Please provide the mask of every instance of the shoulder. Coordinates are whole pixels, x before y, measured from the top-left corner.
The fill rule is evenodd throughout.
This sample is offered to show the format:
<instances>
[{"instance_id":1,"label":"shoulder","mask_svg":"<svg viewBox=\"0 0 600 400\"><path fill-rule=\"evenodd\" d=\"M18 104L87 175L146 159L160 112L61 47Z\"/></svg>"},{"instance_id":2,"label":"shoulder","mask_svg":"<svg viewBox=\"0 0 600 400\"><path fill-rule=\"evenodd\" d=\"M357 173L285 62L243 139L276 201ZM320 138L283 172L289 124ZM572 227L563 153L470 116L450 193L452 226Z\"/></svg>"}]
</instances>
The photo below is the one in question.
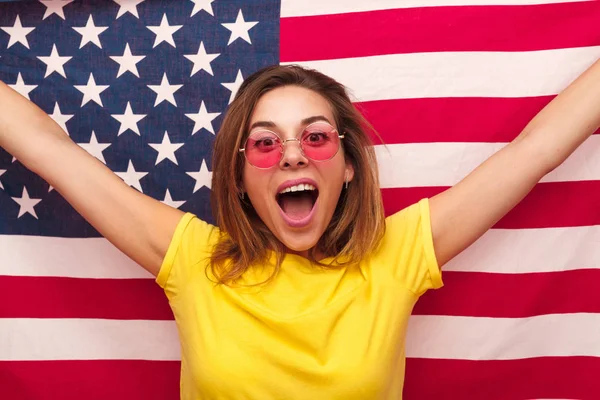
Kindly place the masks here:
<instances>
[{"instance_id":1,"label":"shoulder","mask_svg":"<svg viewBox=\"0 0 600 400\"><path fill-rule=\"evenodd\" d=\"M424 198L419 201L385 218L385 233L381 249L384 251L398 247L400 243L407 243L419 241L426 241L430 238L427 235L431 224L430 219L429 198Z\"/></svg>"},{"instance_id":2,"label":"shoulder","mask_svg":"<svg viewBox=\"0 0 600 400\"><path fill-rule=\"evenodd\" d=\"M386 218L386 230L380 246L374 256L374 261L378 264L377 268L385 270L386 275L391 274L394 279L418 295L430 288L437 288L442 286L441 275L434 251L430 217L429 198L425 198Z\"/></svg>"},{"instance_id":3,"label":"shoulder","mask_svg":"<svg viewBox=\"0 0 600 400\"><path fill-rule=\"evenodd\" d=\"M208 265L214 246L217 242L221 234L219 228L207 222L200 219L194 214L188 212L183 215L176 228L165 256L162 263L156 282L167 291L169 287L178 287L180 283L188 281L193 274L197 273L201 269L204 274L204 267L200 268L203 265Z\"/></svg>"}]
</instances>

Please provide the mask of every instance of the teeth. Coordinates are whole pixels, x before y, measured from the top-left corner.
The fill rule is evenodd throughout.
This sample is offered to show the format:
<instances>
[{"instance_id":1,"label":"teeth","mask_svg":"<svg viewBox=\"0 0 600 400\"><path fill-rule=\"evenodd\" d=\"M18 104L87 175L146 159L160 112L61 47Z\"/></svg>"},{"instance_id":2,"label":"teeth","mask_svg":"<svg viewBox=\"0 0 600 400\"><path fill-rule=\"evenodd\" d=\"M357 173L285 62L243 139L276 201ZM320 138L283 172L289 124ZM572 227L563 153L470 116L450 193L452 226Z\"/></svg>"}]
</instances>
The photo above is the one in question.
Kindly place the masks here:
<instances>
[{"instance_id":1,"label":"teeth","mask_svg":"<svg viewBox=\"0 0 600 400\"><path fill-rule=\"evenodd\" d=\"M294 186L288 187L285 189L279 192L280 193L284 193L302 191L313 191L317 189L313 186L309 184L299 184Z\"/></svg>"}]
</instances>

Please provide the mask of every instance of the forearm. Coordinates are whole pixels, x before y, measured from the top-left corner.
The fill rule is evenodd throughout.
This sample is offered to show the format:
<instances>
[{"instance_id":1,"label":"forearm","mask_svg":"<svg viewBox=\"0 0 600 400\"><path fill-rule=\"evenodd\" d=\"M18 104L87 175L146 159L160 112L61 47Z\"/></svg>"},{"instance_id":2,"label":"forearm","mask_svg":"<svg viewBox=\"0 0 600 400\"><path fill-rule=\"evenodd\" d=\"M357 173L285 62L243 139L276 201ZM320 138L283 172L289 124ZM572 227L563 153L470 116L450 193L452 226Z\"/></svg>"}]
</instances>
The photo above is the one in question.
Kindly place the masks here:
<instances>
[{"instance_id":1,"label":"forearm","mask_svg":"<svg viewBox=\"0 0 600 400\"><path fill-rule=\"evenodd\" d=\"M526 137L530 145L537 149L536 154L546 160L547 166L549 170L557 167L584 141L600 127L600 59L589 68L573 82L530 121L521 134L515 140L516 144Z\"/></svg>"},{"instance_id":2,"label":"forearm","mask_svg":"<svg viewBox=\"0 0 600 400\"><path fill-rule=\"evenodd\" d=\"M29 169L37 173L38 166L42 166L44 157L58 142L71 141L66 133L41 109L0 81L0 146L14 156Z\"/></svg>"}]
</instances>

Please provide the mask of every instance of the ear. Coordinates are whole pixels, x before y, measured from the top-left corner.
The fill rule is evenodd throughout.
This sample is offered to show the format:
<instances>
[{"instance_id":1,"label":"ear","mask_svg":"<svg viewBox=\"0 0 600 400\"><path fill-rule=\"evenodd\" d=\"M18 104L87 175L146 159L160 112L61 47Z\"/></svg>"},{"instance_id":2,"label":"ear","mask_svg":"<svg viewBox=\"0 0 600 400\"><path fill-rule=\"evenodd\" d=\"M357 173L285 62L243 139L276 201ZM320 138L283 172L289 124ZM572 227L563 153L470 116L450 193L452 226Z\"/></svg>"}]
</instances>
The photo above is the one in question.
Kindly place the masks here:
<instances>
[{"instance_id":1,"label":"ear","mask_svg":"<svg viewBox=\"0 0 600 400\"><path fill-rule=\"evenodd\" d=\"M353 180L354 174L354 168L351 162L347 161L346 162L345 173L344 178L344 182L350 182Z\"/></svg>"}]
</instances>

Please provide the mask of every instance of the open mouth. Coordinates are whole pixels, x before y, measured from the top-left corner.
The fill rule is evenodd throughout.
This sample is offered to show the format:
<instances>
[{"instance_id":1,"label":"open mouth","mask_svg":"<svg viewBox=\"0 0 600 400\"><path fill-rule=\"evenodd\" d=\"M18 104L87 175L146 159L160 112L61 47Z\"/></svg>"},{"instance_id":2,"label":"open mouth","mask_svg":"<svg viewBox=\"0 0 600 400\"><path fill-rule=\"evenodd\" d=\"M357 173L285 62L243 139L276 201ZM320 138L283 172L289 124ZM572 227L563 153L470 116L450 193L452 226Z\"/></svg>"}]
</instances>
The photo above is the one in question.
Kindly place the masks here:
<instances>
[{"instance_id":1,"label":"open mouth","mask_svg":"<svg viewBox=\"0 0 600 400\"><path fill-rule=\"evenodd\" d=\"M304 184L300 184L288 187L281 191L276 196L277 202L285 215L292 220L302 220L308 217L312 211L318 197L318 189L314 186L310 184Z\"/></svg>"}]
</instances>

